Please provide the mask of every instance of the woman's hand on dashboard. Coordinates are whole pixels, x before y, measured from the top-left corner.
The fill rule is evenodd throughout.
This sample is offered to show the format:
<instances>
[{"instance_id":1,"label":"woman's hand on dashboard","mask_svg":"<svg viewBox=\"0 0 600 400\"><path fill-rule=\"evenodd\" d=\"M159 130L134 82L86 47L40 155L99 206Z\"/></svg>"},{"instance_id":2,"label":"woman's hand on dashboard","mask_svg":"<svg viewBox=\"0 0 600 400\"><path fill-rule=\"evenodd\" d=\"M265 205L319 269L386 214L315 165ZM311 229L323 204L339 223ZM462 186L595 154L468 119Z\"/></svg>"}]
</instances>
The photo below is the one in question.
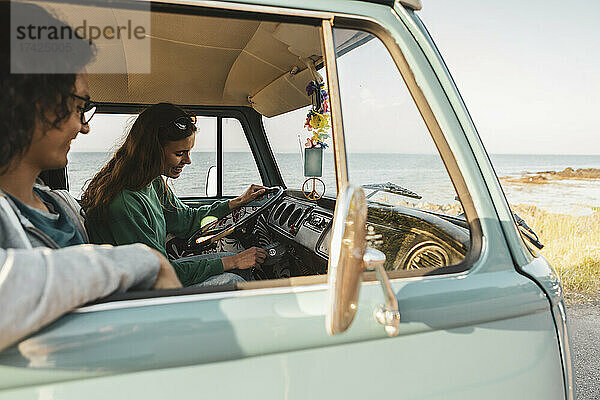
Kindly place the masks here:
<instances>
[{"instance_id":1,"label":"woman's hand on dashboard","mask_svg":"<svg viewBox=\"0 0 600 400\"><path fill-rule=\"evenodd\" d=\"M246 269L258 266L264 262L267 256L267 252L263 249L258 247L252 247L232 256L222 258L223 266L224 270L227 271L233 269Z\"/></svg>"},{"instance_id":2,"label":"woman's hand on dashboard","mask_svg":"<svg viewBox=\"0 0 600 400\"><path fill-rule=\"evenodd\" d=\"M263 195L266 192L267 188L261 185L256 185L252 184L243 194L229 201L229 208L232 210L248 203Z\"/></svg>"}]
</instances>

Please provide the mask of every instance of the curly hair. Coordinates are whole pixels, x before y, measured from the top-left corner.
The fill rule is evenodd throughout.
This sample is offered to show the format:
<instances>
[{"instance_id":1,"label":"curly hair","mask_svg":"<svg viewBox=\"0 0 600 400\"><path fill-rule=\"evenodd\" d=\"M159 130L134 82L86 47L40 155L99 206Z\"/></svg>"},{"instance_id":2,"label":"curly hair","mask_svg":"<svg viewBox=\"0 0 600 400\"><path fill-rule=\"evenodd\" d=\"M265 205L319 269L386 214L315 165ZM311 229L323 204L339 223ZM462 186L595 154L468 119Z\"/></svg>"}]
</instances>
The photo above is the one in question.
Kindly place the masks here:
<instances>
[{"instance_id":1,"label":"curly hair","mask_svg":"<svg viewBox=\"0 0 600 400\"><path fill-rule=\"evenodd\" d=\"M75 86L76 74L72 73L25 74L11 72L11 60L13 71L19 71L23 65L32 60L16 57L12 61L8 46L2 45L0 52L0 174L6 173L13 161L22 157L30 147L37 124L45 131L58 127L73 113L74 103L71 95ZM80 71L95 58L95 47L77 37L69 42L74 45L73 51L44 59L53 64L47 66L49 71ZM42 22L47 26L68 26L37 5L12 2L0 2L0 13L10 15L10 6L14 15L25 15L38 23ZM3 44L10 43L10 38L2 36Z\"/></svg>"},{"instance_id":2,"label":"curly hair","mask_svg":"<svg viewBox=\"0 0 600 400\"><path fill-rule=\"evenodd\" d=\"M130 129L125 141L108 162L90 181L81 197L81 204L90 220L101 218L105 216L109 205L123 189L137 191L147 186L164 172L164 148L167 143L184 139L196 133L196 125L189 123L184 130L177 128L173 122L180 117L188 115L184 110L170 103L159 103L145 109L136 119ZM165 186L165 194L169 196L169 189Z\"/></svg>"}]
</instances>

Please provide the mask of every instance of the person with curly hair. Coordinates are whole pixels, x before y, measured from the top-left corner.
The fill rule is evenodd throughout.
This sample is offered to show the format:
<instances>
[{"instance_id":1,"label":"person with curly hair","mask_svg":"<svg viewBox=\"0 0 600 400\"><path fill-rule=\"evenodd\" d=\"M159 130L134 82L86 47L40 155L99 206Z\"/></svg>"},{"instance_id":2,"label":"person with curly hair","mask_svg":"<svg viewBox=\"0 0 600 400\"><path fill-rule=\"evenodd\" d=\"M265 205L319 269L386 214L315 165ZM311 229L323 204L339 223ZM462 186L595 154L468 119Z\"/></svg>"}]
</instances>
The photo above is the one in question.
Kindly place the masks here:
<instances>
[{"instance_id":1,"label":"person with curly hair","mask_svg":"<svg viewBox=\"0 0 600 400\"><path fill-rule=\"evenodd\" d=\"M88 123L94 112L94 105L90 98L85 67L94 58L94 49L80 39L75 39L75 50L46 60L48 70L55 73L34 74L11 72L30 65L27 58L12 58L3 45L0 53L0 307L11 312L0 312L0 350L15 342L78 306L118 291L173 288L182 287L172 267L163 255L143 244L115 247L86 244L88 238L82 222L78 204L66 191L54 191L36 181L43 170L65 168L71 143L79 134L88 134L90 130ZM14 14L28 18L43 26L66 26L39 6L14 2L1 2L0 14L7 15L9 4ZM56 73L70 70L80 71L77 73ZM8 39L3 37L1 42L8 43Z\"/></svg>"},{"instance_id":2,"label":"person with curly hair","mask_svg":"<svg viewBox=\"0 0 600 400\"><path fill-rule=\"evenodd\" d=\"M244 205L265 193L265 187L253 184L239 197L225 201L218 201L210 205L193 208L186 205L175 196L162 177L177 179L186 165L191 163L190 153L195 143L196 127L191 118L184 110L170 103L158 103L146 109L136 118L124 142L108 162L93 178L84 191L81 201L87 216L87 225L93 243L126 244L137 242L145 243L166 255L167 233L185 239L201 228L203 219L208 216L222 218L236 208ZM229 270L247 270L262 263L267 255L264 249L255 246L238 253L217 253L187 257L171 261L179 278L184 286L200 285L209 286L243 282L240 271L236 275Z\"/></svg>"}]
</instances>

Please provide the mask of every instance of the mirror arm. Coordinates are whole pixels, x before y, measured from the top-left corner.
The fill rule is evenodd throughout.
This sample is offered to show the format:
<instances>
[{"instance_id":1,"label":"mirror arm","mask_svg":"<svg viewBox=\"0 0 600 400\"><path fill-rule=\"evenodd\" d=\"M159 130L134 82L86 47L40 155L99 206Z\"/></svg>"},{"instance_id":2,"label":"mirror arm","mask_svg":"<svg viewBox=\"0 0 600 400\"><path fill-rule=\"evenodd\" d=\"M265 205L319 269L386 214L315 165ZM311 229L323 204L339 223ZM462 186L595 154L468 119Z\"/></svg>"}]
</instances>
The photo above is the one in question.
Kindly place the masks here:
<instances>
[{"instance_id":1,"label":"mirror arm","mask_svg":"<svg viewBox=\"0 0 600 400\"><path fill-rule=\"evenodd\" d=\"M375 270L382 289L385 300L385 305L381 305L376 309L374 314L377 321L385 327L386 332L390 337L397 336L399 332L400 314L398 308L398 302L395 294L391 286L389 279L385 270L384 265L386 258L382 252L367 246L363 257L364 265L367 270Z\"/></svg>"},{"instance_id":2,"label":"mirror arm","mask_svg":"<svg viewBox=\"0 0 600 400\"><path fill-rule=\"evenodd\" d=\"M214 178L215 170L216 170L217 175L219 175L217 166L213 165L211 166L210 166L207 172L206 178L205 191L205 196L208 197L216 197L214 196L220 197L218 191L218 176L216 181L212 178ZM211 187L211 182L213 182L214 180L215 187Z\"/></svg>"}]
</instances>

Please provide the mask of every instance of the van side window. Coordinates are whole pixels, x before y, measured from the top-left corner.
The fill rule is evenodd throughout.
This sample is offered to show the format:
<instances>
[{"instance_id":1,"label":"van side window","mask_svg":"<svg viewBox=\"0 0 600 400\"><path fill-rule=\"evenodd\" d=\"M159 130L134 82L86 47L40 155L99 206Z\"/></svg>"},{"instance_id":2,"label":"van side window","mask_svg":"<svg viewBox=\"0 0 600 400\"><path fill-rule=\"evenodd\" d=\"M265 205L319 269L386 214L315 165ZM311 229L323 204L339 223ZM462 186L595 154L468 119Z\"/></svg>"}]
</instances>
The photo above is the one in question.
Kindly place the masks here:
<instances>
[{"instance_id":1,"label":"van side window","mask_svg":"<svg viewBox=\"0 0 600 400\"><path fill-rule=\"evenodd\" d=\"M92 178L109 159L122 143L130 126L135 120L137 114L97 114L90 123L91 134L79 136L73 143L73 148L69 154L69 163L68 167L71 193L79 199L86 181ZM242 126L239 120L234 118L223 118L223 196L239 196L251 183L262 184L261 179ZM192 164L186 166L180 177L168 181L178 196L206 197L207 174L210 168L217 165L217 117L207 116L197 116L197 129L195 145L191 153Z\"/></svg>"},{"instance_id":2,"label":"van side window","mask_svg":"<svg viewBox=\"0 0 600 400\"><path fill-rule=\"evenodd\" d=\"M126 136L126 133L135 120L138 114L96 114L90 122L90 133L85 135L78 135L77 139L72 142L71 146L71 150L68 154L68 163L67 168L69 179L69 190L72 195L79 199L81 196L86 182L92 178L106 163L123 142Z\"/></svg>"},{"instance_id":3,"label":"van side window","mask_svg":"<svg viewBox=\"0 0 600 400\"><path fill-rule=\"evenodd\" d=\"M186 166L181 175L178 179L170 179L169 182L178 196L183 197L187 196L204 197L206 192L206 185L207 175L210 167L216 165L217 141L216 143L217 123L217 117L198 116L196 124L197 128L195 145L191 153L191 158L192 164Z\"/></svg>"},{"instance_id":4,"label":"van side window","mask_svg":"<svg viewBox=\"0 0 600 400\"><path fill-rule=\"evenodd\" d=\"M241 123L238 119L232 118L223 118L223 195L228 196L237 196L247 189L250 184L263 184L260 176Z\"/></svg>"}]
</instances>

